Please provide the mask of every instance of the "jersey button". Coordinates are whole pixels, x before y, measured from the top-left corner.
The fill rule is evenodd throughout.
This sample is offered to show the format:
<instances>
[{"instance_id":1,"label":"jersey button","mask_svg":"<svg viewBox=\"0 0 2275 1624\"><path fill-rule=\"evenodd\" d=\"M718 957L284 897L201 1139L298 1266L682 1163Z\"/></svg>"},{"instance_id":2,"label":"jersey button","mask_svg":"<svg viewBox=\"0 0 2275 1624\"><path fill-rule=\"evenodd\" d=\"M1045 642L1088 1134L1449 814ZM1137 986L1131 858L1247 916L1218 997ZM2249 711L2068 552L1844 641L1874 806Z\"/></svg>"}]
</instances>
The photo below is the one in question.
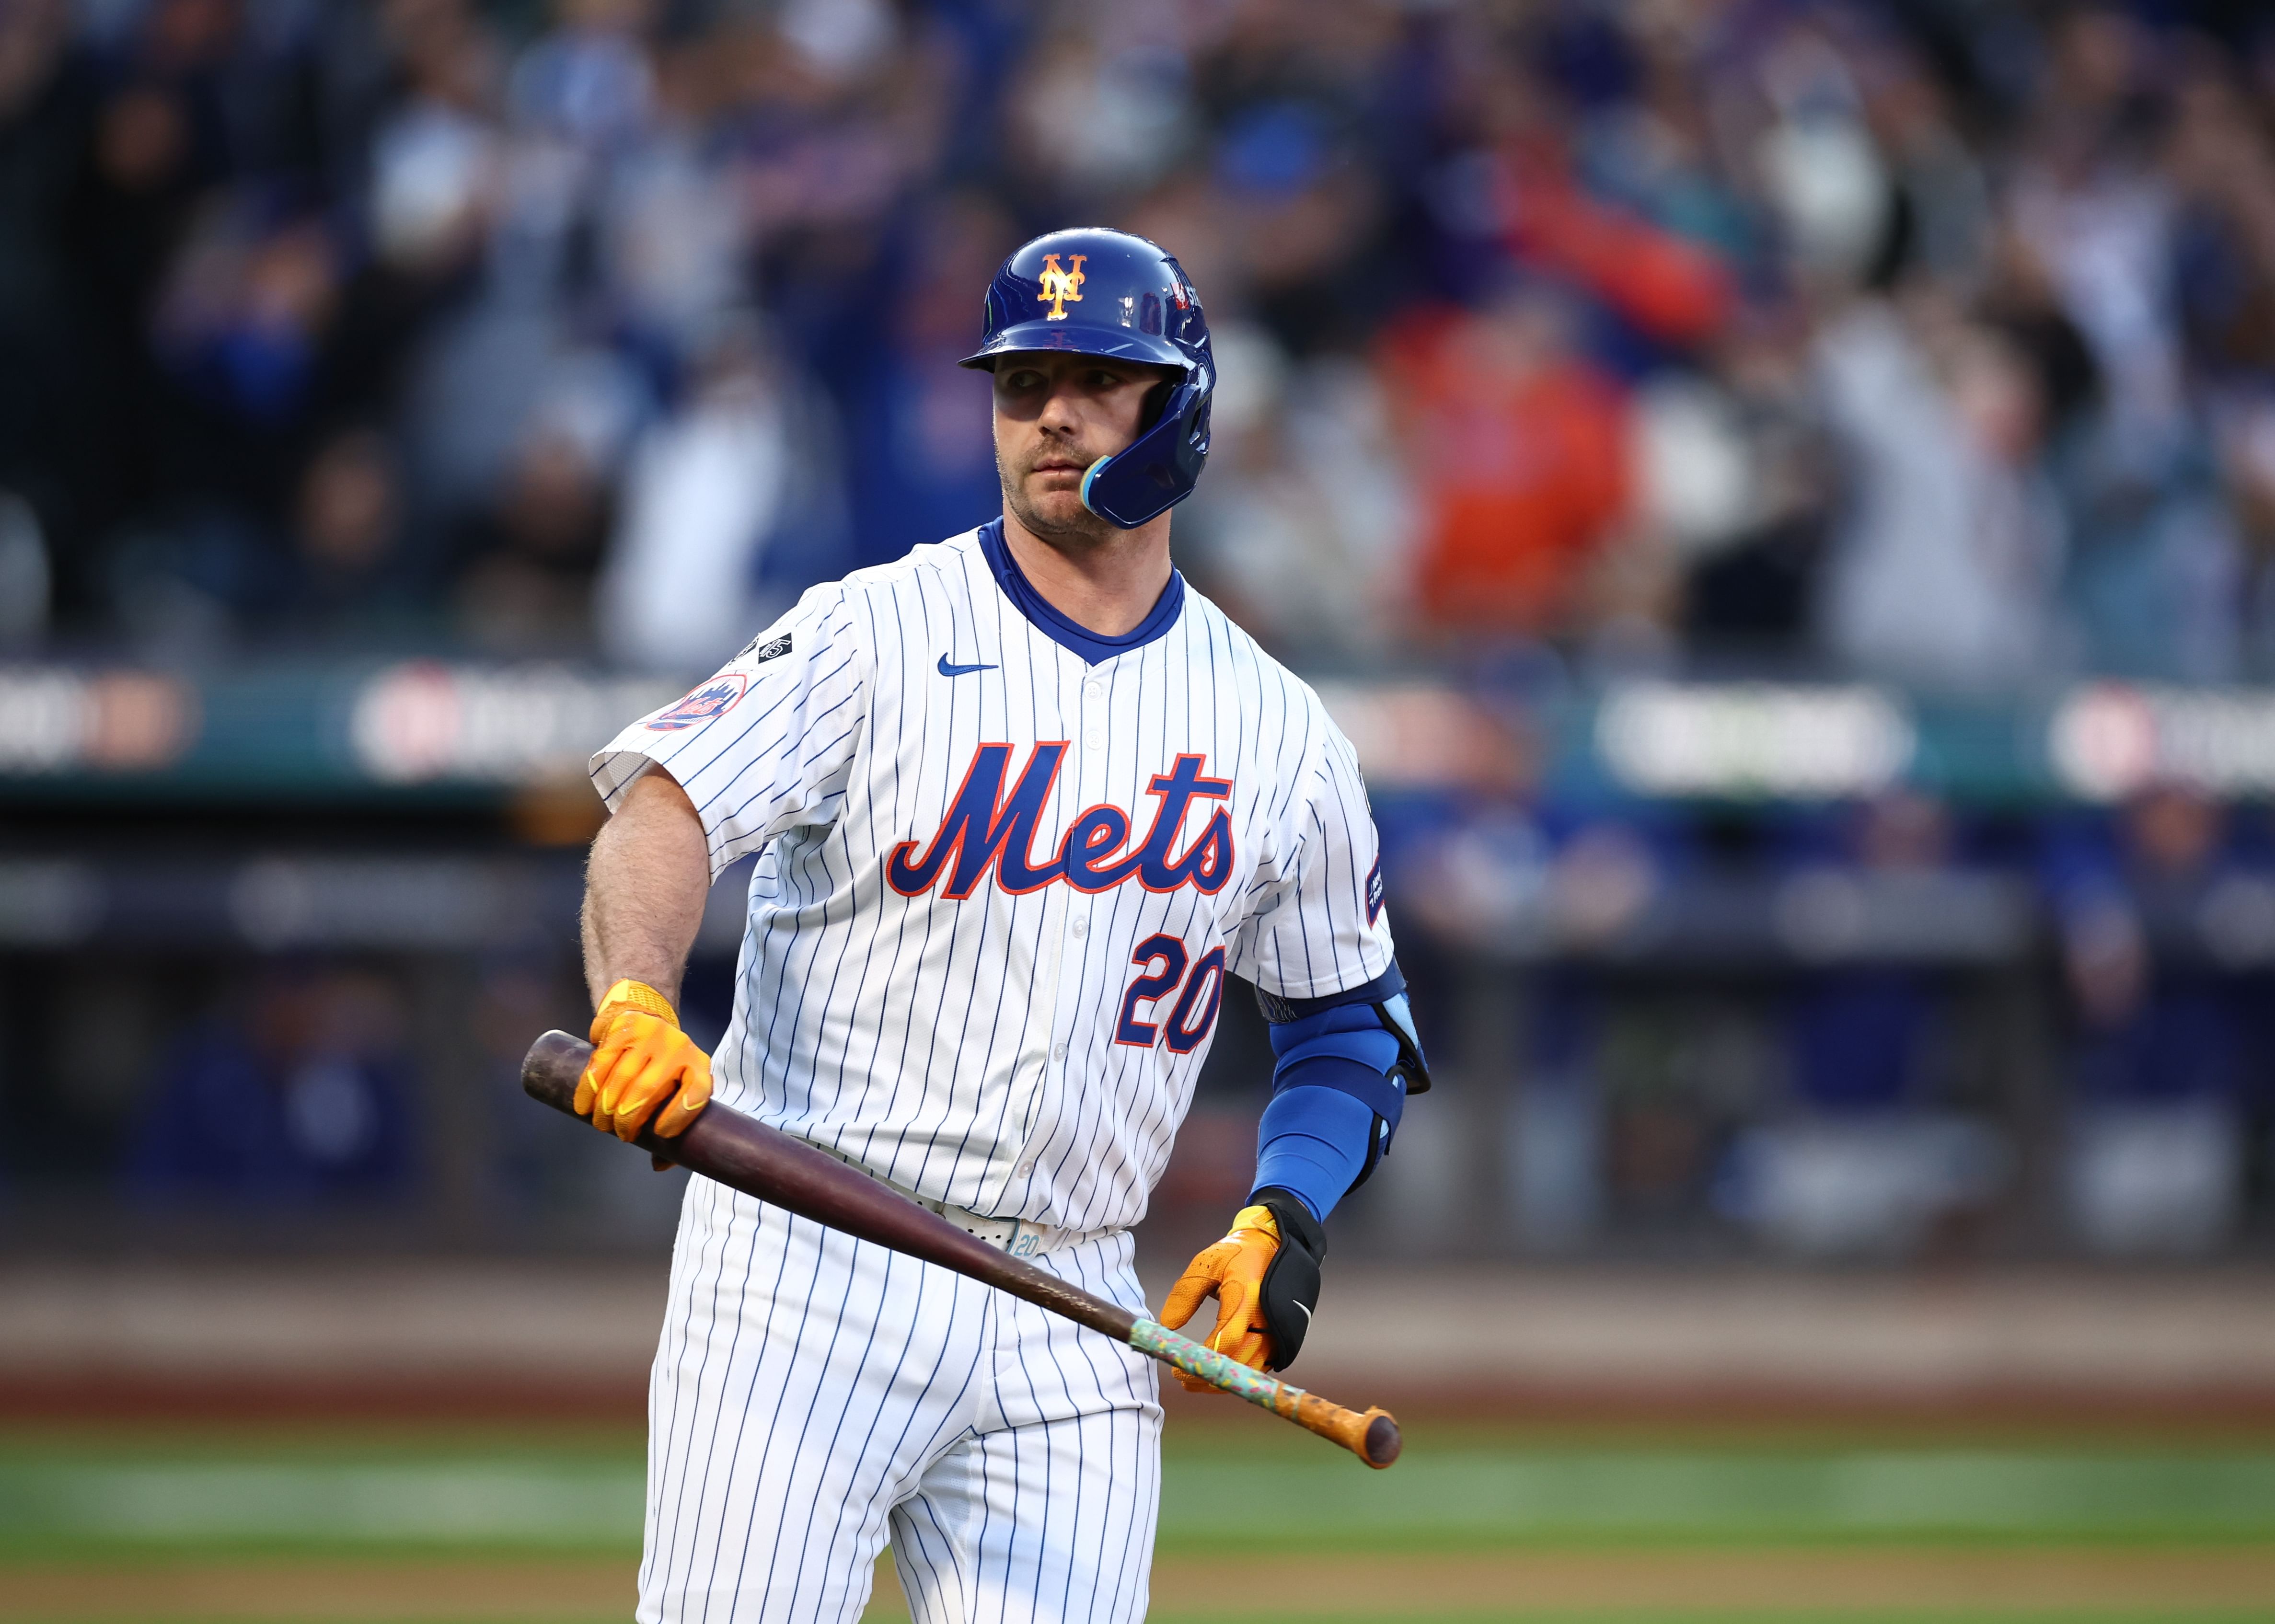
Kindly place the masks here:
<instances>
[{"instance_id":1,"label":"jersey button","mask_svg":"<svg viewBox=\"0 0 2275 1624\"><path fill-rule=\"evenodd\" d=\"M1067 1045L1063 1042L1060 1042L1054 1046L1053 1052L1053 1059L1056 1061L1064 1061L1067 1053Z\"/></svg>"},{"instance_id":2,"label":"jersey button","mask_svg":"<svg viewBox=\"0 0 2275 1624\"><path fill-rule=\"evenodd\" d=\"M1088 697L1093 699L1102 698L1104 691L1104 687L1101 682L1092 681L1086 684L1085 692Z\"/></svg>"},{"instance_id":3,"label":"jersey button","mask_svg":"<svg viewBox=\"0 0 2275 1624\"><path fill-rule=\"evenodd\" d=\"M1015 1172L1022 1177L1032 1174L1034 1165L1032 1159L1023 1159L1016 1166Z\"/></svg>"},{"instance_id":4,"label":"jersey button","mask_svg":"<svg viewBox=\"0 0 2275 1624\"><path fill-rule=\"evenodd\" d=\"M1085 742L1090 749L1096 750L1102 748L1104 742L1103 731L1097 729L1092 729L1087 733Z\"/></svg>"},{"instance_id":5,"label":"jersey button","mask_svg":"<svg viewBox=\"0 0 2275 1624\"><path fill-rule=\"evenodd\" d=\"M1071 934L1078 940L1086 936L1087 929L1086 918L1077 917L1071 923L1070 927Z\"/></svg>"}]
</instances>

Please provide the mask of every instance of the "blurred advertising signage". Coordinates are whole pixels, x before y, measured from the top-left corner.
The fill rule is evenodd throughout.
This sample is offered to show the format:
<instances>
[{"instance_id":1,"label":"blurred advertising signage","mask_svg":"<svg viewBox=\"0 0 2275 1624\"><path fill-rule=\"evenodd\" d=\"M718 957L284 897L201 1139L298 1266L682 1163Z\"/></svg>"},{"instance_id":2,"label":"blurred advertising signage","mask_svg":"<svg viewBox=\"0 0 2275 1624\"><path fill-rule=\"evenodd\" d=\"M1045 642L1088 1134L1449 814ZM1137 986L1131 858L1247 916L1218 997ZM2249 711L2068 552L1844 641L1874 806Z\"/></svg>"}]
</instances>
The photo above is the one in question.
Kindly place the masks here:
<instances>
[{"instance_id":1,"label":"blurred advertising signage","mask_svg":"<svg viewBox=\"0 0 2275 1624\"><path fill-rule=\"evenodd\" d=\"M1361 684L1321 682L1316 690L1333 720L1350 741L1371 787L1393 790L1521 789L1530 779L1530 750L1518 728L1456 691L1423 683Z\"/></svg>"},{"instance_id":2,"label":"blurred advertising signage","mask_svg":"<svg viewBox=\"0 0 2275 1624\"><path fill-rule=\"evenodd\" d=\"M377 947L409 949L456 948L507 940L529 928L538 913L512 867L472 859L298 858L273 857L250 862L233 877L227 895L227 913L244 940L266 951L298 947Z\"/></svg>"},{"instance_id":3,"label":"blurred advertising signage","mask_svg":"<svg viewBox=\"0 0 2275 1624\"><path fill-rule=\"evenodd\" d=\"M196 695L188 686L170 677L135 671L87 673L57 667L0 667L0 774L23 775L80 772L138 772L164 768L179 760L194 743L200 720Z\"/></svg>"},{"instance_id":4,"label":"blurred advertising signage","mask_svg":"<svg viewBox=\"0 0 2275 1624\"><path fill-rule=\"evenodd\" d=\"M1596 722L1596 746L1613 775L1626 788L1646 796L1824 799L1878 794L1900 782L1912 763L1916 744L1916 725L1901 699L1881 689L1858 685L1808 687L1763 684L1712 684L1639 682L1614 688L1601 705Z\"/></svg>"},{"instance_id":5,"label":"blurred advertising signage","mask_svg":"<svg viewBox=\"0 0 2275 1624\"><path fill-rule=\"evenodd\" d=\"M2158 784L2183 785L2220 797L2275 794L2275 692L2233 690L2186 690L2101 682L2069 694L2054 713L2048 736L2048 753L2056 774L2067 791L2090 801L2116 801Z\"/></svg>"},{"instance_id":6,"label":"blurred advertising signage","mask_svg":"<svg viewBox=\"0 0 2275 1624\"><path fill-rule=\"evenodd\" d=\"M678 697L680 685L650 679L594 676L556 667L480 668L417 661L389 668L367 682L355 697L350 724L351 743L359 764L374 778L396 784L453 780L500 783L524 783L585 776L587 757L630 722Z\"/></svg>"}]
</instances>

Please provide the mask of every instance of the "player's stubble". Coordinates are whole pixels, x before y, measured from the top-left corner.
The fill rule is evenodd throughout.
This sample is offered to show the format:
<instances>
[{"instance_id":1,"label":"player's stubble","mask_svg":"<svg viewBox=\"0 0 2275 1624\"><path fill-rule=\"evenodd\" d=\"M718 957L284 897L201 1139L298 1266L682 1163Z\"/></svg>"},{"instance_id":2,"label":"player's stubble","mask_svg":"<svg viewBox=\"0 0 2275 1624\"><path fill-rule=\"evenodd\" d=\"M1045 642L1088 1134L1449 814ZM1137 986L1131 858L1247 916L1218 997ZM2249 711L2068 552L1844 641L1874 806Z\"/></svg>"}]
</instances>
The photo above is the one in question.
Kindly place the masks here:
<instances>
[{"instance_id":1,"label":"player's stubble","mask_svg":"<svg viewBox=\"0 0 2275 1624\"><path fill-rule=\"evenodd\" d=\"M1047 444L1026 449L1015 465L998 447L998 467L1007 510L1030 534L1063 553L1077 558L1107 547L1123 533L1081 503L1078 472L1069 486L1052 477L1054 471L1039 471L1034 465L1048 457L1080 456L1080 448L1069 445ZM1050 481L1049 487L1031 494L1031 482ZM1111 450L1091 453L1084 466L1100 456L1111 455Z\"/></svg>"},{"instance_id":2,"label":"player's stubble","mask_svg":"<svg viewBox=\"0 0 2275 1624\"><path fill-rule=\"evenodd\" d=\"M1082 475L1096 460L1127 449L1145 427L1145 409L1153 390L1170 379L1166 369L1128 365L1141 386L1133 392L1132 410L1114 416L1126 420L1101 420L1085 412L1079 422L1063 425L1039 419L1030 424L1016 415L1007 416L999 400L994 426L996 459L1007 513L1030 534L1077 563L1132 543L1139 533L1125 531L1090 510L1081 501ZM1009 355L998 366L1015 366L1023 358Z\"/></svg>"}]
</instances>

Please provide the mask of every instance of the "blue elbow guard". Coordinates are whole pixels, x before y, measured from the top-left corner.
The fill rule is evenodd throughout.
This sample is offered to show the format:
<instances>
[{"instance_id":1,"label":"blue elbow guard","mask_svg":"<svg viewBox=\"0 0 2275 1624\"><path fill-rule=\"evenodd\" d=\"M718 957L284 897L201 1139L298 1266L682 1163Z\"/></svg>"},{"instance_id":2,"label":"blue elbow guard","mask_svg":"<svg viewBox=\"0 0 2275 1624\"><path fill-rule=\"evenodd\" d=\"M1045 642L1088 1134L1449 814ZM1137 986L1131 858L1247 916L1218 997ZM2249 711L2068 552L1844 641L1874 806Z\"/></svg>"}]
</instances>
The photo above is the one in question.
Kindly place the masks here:
<instances>
[{"instance_id":1,"label":"blue elbow guard","mask_svg":"<svg viewBox=\"0 0 2275 1624\"><path fill-rule=\"evenodd\" d=\"M1365 1033L1379 1034L1395 1046L1379 1069L1398 1074L1400 1097L1428 1091L1430 1076L1402 975L1394 963L1383 975L1361 986L1313 999L1289 999L1257 990L1258 1003L1272 1030L1272 1042L1281 1062L1275 1076L1283 1080L1298 1048L1327 1038L1356 1039ZM1364 1064L1384 1052L1378 1044L1349 1051L1349 1056ZM1341 1045L1322 1053L1345 1052Z\"/></svg>"},{"instance_id":2,"label":"blue elbow guard","mask_svg":"<svg viewBox=\"0 0 2275 1624\"><path fill-rule=\"evenodd\" d=\"M1382 1025L1371 1006L1342 1006L1269 1028L1277 1062L1274 1073L1275 1093L1296 1086L1326 1086L1353 1094L1394 1126L1403 1111L1404 1079L1398 1074L1399 1042Z\"/></svg>"}]
</instances>

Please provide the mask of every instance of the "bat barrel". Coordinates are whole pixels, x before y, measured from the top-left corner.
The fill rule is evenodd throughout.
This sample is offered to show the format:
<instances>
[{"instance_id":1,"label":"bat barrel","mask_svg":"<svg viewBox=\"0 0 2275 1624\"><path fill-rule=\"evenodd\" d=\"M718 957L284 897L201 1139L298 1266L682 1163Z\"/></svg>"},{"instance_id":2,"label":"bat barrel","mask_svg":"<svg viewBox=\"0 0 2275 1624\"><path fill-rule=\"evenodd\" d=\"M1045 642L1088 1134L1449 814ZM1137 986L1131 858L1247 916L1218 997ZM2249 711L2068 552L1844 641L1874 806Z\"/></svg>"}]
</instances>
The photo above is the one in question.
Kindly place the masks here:
<instances>
[{"instance_id":1,"label":"bat barrel","mask_svg":"<svg viewBox=\"0 0 2275 1624\"><path fill-rule=\"evenodd\" d=\"M1343 1446L1376 1469L1387 1468L1397 1460L1402 1449L1402 1436L1394 1417L1378 1407L1358 1413L1302 1390L1288 1389L1294 1396L1289 1408L1280 1412L1316 1433Z\"/></svg>"},{"instance_id":2,"label":"bat barrel","mask_svg":"<svg viewBox=\"0 0 2275 1624\"><path fill-rule=\"evenodd\" d=\"M1358 1413L1293 1386L1271 1374L1252 1368L1147 1318L1136 1323L1129 1337L1131 1346L1240 1398L1267 1409L1350 1450L1372 1468L1387 1468L1397 1459L1403 1443L1394 1419L1379 1408Z\"/></svg>"}]
</instances>

